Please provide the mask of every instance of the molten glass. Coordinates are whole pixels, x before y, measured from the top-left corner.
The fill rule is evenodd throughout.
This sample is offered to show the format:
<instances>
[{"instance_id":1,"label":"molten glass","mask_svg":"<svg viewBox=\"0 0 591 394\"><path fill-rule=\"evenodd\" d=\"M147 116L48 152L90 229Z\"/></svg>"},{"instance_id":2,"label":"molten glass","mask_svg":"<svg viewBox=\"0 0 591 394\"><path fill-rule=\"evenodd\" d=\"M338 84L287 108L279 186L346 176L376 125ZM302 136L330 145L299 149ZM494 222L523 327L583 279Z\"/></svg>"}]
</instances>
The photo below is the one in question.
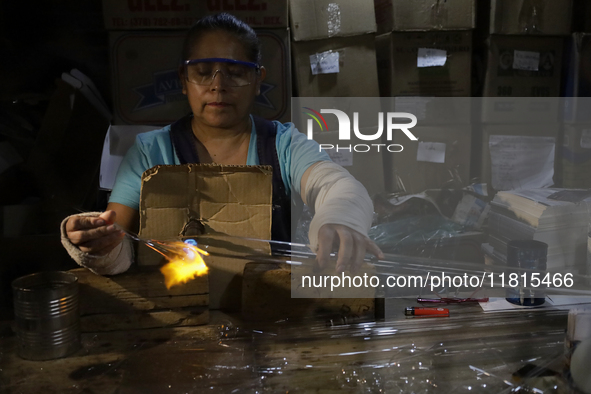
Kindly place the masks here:
<instances>
[{"instance_id":1,"label":"molten glass","mask_svg":"<svg viewBox=\"0 0 591 394\"><path fill-rule=\"evenodd\" d=\"M170 261L160 269L165 278L165 286L169 289L173 286L187 282L198 276L204 275L208 272L208 268L203 260L202 255L209 255L206 251L200 249L193 245L177 241L178 242L158 243L158 246L162 249L167 249L168 254L158 250L157 251Z\"/></svg>"}]
</instances>

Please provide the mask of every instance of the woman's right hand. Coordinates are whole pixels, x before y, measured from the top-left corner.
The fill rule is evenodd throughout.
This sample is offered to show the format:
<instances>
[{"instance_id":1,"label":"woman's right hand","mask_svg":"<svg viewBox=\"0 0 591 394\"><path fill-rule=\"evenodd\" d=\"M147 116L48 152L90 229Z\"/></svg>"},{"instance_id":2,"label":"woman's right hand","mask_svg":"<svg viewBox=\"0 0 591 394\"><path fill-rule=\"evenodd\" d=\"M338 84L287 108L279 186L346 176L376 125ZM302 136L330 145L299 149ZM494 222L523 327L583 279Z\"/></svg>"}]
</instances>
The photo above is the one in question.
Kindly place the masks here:
<instances>
[{"instance_id":1,"label":"woman's right hand","mask_svg":"<svg viewBox=\"0 0 591 394\"><path fill-rule=\"evenodd\" d=\"M76 245L81 251L92 255L103 256L107 254L115 248L122 240L125 234L114 225L116 217L116 212L112 210L107 210L97 217L74 216L69 219L66 225L66 230L67 236L72 244Z\"/></svg>"}]
</instances>

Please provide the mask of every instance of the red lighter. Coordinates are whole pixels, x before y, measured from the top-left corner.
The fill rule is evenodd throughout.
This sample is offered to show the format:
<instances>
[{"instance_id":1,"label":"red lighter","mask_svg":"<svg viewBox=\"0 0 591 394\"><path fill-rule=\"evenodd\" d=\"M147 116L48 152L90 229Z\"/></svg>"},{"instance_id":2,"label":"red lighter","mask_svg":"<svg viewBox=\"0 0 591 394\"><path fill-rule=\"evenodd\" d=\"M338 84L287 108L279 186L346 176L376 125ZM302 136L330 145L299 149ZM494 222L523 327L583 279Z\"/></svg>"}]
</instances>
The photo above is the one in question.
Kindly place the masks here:
<instances>
[{"instance_id":1,"label":"red lighter","mask_svg":"<svg viewBox=\"0 0 591 394\"><path fill-rule=\"evenodd\" d=\"M445 308L440 308L418 307L407 307L405 310L405 315L408 316L436 317L445 317L449 316L449 309Z\"/></svg>"}]
</instances>

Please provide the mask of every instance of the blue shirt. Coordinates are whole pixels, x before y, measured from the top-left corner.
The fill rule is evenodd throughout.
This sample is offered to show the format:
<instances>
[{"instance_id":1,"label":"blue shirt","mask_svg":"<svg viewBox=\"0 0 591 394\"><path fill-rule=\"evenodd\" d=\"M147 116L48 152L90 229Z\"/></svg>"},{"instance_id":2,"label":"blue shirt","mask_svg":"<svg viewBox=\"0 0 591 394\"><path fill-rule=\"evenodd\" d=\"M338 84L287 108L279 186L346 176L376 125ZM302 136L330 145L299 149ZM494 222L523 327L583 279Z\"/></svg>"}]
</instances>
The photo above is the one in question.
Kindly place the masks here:
<instances>
[{"instance_id":1,"label":"blue shirt","mask_svg":"<svg viewBox=\"0 0 591 394\"><path fill-rule=\"evenodd\" d=\"M145 133L139 134L136 138L135 144L130 148L123 160L119 169L109 202L118 203L139 211L141 183L141 177L144 171L157 165L178 165L180 162L172 146L170 135L170 124L161 129ZM330 160L326 152L320 151L318 143L312 140L308 140L306 136L295 129L293 123L282 124L274 120L277 129L276 147L283 181L288 195L293 192L300 194L301 178L308 167L316 162ZM257 135L254 123L251 117L252 130L249 143L247 165L259 165L259 160L257 149Z\"/></svg>"}]
</instances>

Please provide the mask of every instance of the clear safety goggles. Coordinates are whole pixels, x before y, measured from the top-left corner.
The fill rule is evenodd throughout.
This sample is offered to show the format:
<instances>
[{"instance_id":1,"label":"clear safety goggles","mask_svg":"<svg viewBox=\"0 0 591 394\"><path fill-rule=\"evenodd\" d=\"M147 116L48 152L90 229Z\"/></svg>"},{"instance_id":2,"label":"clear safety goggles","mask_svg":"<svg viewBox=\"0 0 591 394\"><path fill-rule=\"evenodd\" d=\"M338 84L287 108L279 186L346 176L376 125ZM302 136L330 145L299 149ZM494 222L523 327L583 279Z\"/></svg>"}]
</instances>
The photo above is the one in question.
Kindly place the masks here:
<instances>
[{"instance_id":1,"label":"clear safety goggles","mask_svg":"<svg viewBox=\"0 0 591 394\"><path fill-rule=\"evenodd\" d=\"M203 59L192 59L184 61L185 73L186 81L192 83L203 86L210 86L218 73L222 74L225 84L232 87L240 87L249 85L254 82L255 76L260 70L260 64L223 58L205 58Z\"/></svg>"}]
</instances>

